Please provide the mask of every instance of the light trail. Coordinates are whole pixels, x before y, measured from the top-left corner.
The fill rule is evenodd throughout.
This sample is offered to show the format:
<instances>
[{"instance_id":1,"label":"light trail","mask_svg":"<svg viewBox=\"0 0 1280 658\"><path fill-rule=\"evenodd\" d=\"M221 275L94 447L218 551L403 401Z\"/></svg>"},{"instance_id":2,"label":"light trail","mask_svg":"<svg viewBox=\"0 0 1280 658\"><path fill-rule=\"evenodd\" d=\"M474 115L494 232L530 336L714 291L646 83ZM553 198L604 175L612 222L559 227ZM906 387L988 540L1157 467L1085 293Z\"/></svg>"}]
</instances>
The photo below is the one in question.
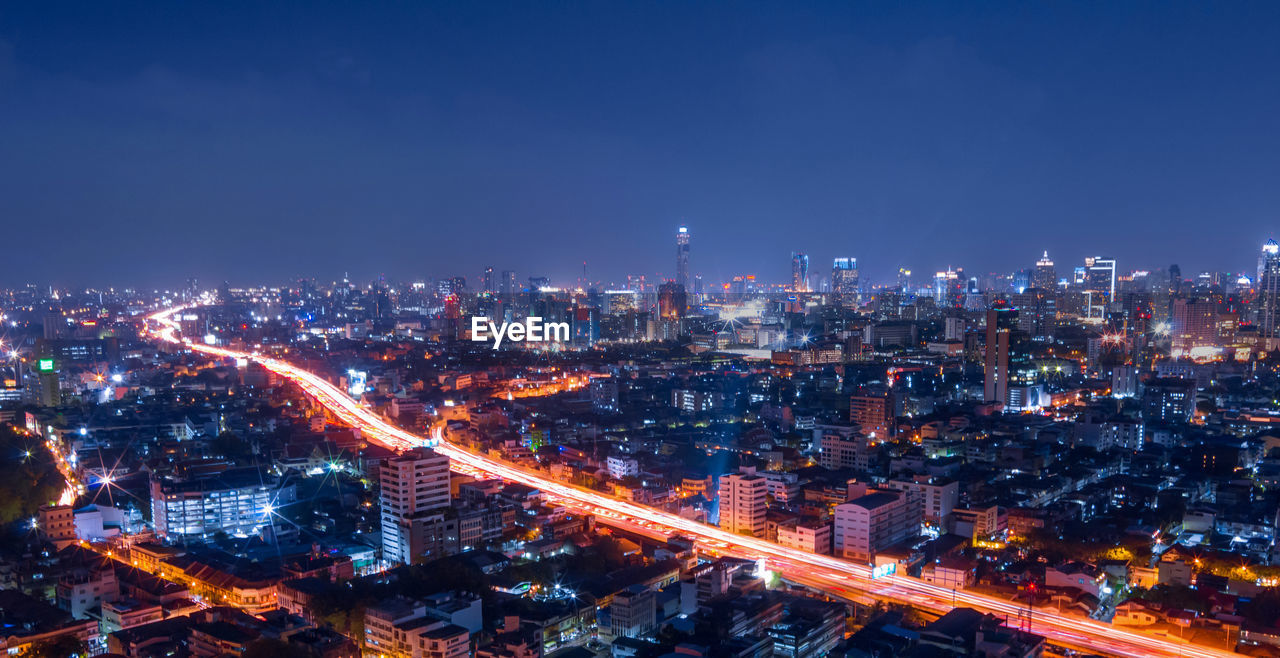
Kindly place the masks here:
<instances>
[{"instance_id":1,"label":"light trail","mask_svg":"<svg viewBox=\"0 0 1280 658\"><path fill-rule=\"evenodd\" d=\"M1046 637L1051 643L1085 651L1124 656L1185 656L1197 658L1221 658L1240 654L1115 627L1102 622L1035 609L1028 623L1026 607L1017 602L977 593L945 588L903 574L873 581L870 567L829 556L788 548L762 539L734 534L678 515L618 499L603 493L552 480L540 473L468 451L445 440L438 426L426 438L401 429L349 397L343 390L313 373L273 357L197 343L179 336L170 316L183 308L177 307L153 314L146 319L161 326L151 334L162 340L184 346L194 351L223 358L249 359L296 384L342 422L358 429L367 440L398 450L425 446L449 457L455 470L474 475L486 475L531 486L556 499L597 515L605 524L642 529L663 534L678 533L688 535L719 554L755 560L764 558L773 570L788 578L817 584L818 588L833 592L850 592L939 611L965 606L1023 623L1015 625Z\"/></svg>"}]
</instances>

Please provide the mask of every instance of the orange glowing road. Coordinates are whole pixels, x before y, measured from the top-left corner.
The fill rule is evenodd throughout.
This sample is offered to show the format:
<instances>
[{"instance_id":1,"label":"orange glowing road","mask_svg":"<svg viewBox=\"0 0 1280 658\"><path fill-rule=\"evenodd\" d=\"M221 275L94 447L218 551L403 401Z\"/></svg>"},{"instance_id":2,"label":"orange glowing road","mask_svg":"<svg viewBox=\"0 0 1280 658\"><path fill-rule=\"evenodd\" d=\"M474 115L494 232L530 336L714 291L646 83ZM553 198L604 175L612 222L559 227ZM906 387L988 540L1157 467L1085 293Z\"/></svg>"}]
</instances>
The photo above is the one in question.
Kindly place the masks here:
<instances>
[{"instance_id":1,"label":"orange glowing road","mask_svg":"<svg viewBox=\"0 0 1280 658\"><path fill-rule=\"evenodd\" d=\"M677 515L549 479L543 474L470 452L444 440L438 428L427 438L405 431L356 402L336 386L313 373L272 357L195 343L177 335L177 325L169 317L180 309L174 308L147 317L160 327L150 333L156 337L211 356L252 360L295 383L341 421L360 430L365 439L397 450L426 445L449 457L455 471L515 481L538 489L549 497L597 515L604 523L660 534L680 533L695 538L702 546L722 555L766 560L771 570L841 596L865 596L912 605L941 612L957 606L968 607L1009 619L1012 626L1026 608L1015 602L978 593L952 590L902 575L872 581L869 567L833 557L787 548L766 540L733 534ZM1047 637L1054 644L1096 653L1127 656L1189 656L1203 658L1235 656L1239 654L1111 626L1106 623L1036 609L1029 630Z\"/></svg>"}]
</instances>

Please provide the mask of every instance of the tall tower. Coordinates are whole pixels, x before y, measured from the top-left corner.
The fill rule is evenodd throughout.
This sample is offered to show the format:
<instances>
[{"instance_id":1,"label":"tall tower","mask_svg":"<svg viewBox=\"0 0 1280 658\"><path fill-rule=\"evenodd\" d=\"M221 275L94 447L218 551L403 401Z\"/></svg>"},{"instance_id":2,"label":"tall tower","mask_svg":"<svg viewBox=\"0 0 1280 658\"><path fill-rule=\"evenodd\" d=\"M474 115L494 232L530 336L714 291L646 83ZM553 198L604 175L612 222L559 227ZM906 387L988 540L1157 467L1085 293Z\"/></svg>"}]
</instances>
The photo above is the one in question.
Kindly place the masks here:
<instances>
[{"instance_id":1,"label":"tall tower","mask_svg":"<svg viewBox=\"0 0 1280 658\"><path fill-rule=\"evenodd\" d=\"M801 253L792 253L792 292L806 292L810 291L808 274L809 266L809 258L807 254Z\"/></svg>"},{"instance_id":2,"label":"tall tower","mask_svg":"<svg viewBox=\"0 0 1280 658\"><path fill-rule=\"evenodd\" d=\"M1262 264L1258 284L1258 321L1260 334L1264 341L1264 350L1271 350L1278 343L1277 324L1280 320L1280 247L1274 239L1269 239L1262 249Z\"/></svg>"},{"instance_id":3,"label":"tall tower","mask_svg":"<svg viewBox=\"0 0 1280 658\"><path fill-rule=\"evenodd\" d=\"M1057 283L1057 277L1054 262L1050 259L1046 250L1043 254L1042 258L1037 261L1031 280L1031 287L1038 288L1051 291L1056 289Z\"/></svg>"},{"instance_id":4,"label":"tall tower","mask_svg":"<svg viewBox=\"0 0 1280 658\"><path fill-rule=\"evenodd\" d=\"M689 250L690 252L689 240L690 236L686 226L679 226L677 234L676 257L676 275L675 282L681 285L686 291L690 290L689 267Z\"/></svg>"},{"instance_id":5,"label":"tall tower","mask_svg":"<svg viewBox=\"0 0 1280 658\"><path fill-rule=\"evenodd\" d=\"M1013 334L1018 325L1018 312L1011 307L1001 304L988 310L986 317L986 342L984 358L984 402L1008 403L1008 391L1011 374L1010 362Z\"/></svg>"}]
</instances>

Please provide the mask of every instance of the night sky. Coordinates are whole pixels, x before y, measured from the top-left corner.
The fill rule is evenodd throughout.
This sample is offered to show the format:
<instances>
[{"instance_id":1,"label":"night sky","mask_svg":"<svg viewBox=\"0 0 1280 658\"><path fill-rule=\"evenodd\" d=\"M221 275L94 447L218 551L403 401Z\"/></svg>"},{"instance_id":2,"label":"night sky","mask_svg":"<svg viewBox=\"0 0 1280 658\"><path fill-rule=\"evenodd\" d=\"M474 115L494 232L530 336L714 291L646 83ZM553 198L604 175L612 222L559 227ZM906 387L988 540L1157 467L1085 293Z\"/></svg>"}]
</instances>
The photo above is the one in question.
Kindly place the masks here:
<instances>
[{"instance_id":1,"label":"night sky","mask_svg":"<svg viewBox=\"0 0 1280 658\"><path fill-rule=\"evenodd\" d=\"M0 16L0 284L173 285L190 277L246 283L300 276L404 279L462 274L473 282L484 265L569 279L587 259L593 279L616 280L629 273L673 275L675 227L685 222L693 233L691 270L715 282L743 272L778 281L788 278L790 251L810 252L817 281L835 256L858 256L866 277L884 282L899 265L930 273L951 263L975 273L1029 267L1046 247L1064 271L1089 253L1116 255L1123 270L1182 264L1182 270L1252 271L1260 242L1280 229L1280 3L1093 3L937 3L628 3L347 3L343 6L165 2L140 10L97 1L5 3Z\"/></svg>"}]
</instances>

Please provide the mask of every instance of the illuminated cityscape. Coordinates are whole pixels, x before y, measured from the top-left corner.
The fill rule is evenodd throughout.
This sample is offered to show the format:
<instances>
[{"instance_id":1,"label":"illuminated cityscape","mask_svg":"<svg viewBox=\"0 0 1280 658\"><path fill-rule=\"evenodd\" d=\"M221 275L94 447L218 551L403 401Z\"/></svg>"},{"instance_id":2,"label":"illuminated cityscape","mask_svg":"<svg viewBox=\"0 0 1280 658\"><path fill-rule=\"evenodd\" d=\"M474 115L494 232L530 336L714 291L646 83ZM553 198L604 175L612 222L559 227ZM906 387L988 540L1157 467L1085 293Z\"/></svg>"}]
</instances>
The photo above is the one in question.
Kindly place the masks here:
<instances>
[{"instance_id":1,"label":"illuminated cityscape","mask_svg":"<svg viewBox=\"0 0 1280 658\"><path fill-rule=\"evenodd\" d=\"M1280 417L1280 251L1272 185L1254 185L1276 127L1275 44L1259 17L1166 7L1154 36L1121 17L1035 8L1022 15L870 8L524 7L317 8L309 17L238 7L109 12L87 5L79 18L31 8L0 19L0 127L23 165L5 165L0 206L11 248L0 278L0 646L11 656L401 658L1259 656L1280 655ZM1136 64L1128 56L1191 36L1185 48ZM896 134L882 144L863 121ZM1182 137L1193 120L1208 137Z\"/></svg>"}]
</instances>

